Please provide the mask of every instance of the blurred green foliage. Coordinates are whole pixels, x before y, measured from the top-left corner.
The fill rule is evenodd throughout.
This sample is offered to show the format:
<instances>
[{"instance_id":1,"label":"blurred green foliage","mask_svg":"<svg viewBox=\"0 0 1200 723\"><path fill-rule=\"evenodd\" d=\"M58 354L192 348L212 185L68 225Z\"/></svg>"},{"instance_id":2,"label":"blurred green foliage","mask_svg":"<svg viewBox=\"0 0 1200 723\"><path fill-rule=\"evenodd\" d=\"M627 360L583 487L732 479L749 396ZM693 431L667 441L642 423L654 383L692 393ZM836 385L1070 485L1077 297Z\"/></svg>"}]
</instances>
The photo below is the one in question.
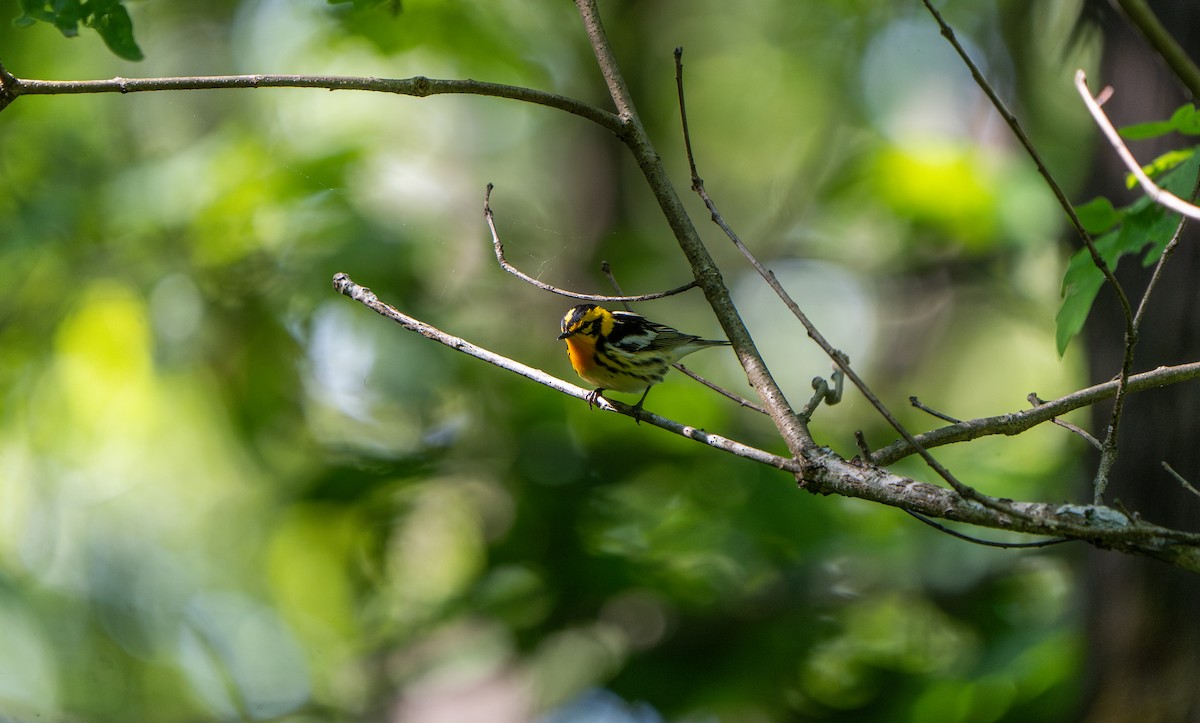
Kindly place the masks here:
<instances>
[{"instance_id":1,"label":"blurred green foliage","mask_svg":"<svg viewBox=\"0 0 1200 723\"><path fill-rule=\"evenodd\" d=\"M484 97L408 98L294 89L19 98L0 115L0 259L9 279L0 292L0 669L0 713L17 720L381 719L628 720L1062 721L1072 708L1082 659L1071 560L1059 551L1022 553L972 546L937 533L890 508L800 493L788 476L598 411L400 330L329 288L339 270L406 312L513 358L570 377L555 325L571 302L529 288L496 268L480 210L486 182L511 261L549 283L603 293L602 258L631 293L676 286L690 275L638 173L616 140L573 117ZM870 2L602 2L610 37L667 167L686 188L670 53L683 44L691 125L703 177L722 210L824 330L913 429L936 423L903 405L909 395L962 418L1019 409L1031 388L1048 398L1077 387L1079 358L1055 356L1053 312L1061 275L1060 212L918 7ZM271 72L461 77L530 85L604 104L606 93L569 3L408 2L397 15L388 3L151 2L129 7L147 59L133 67L85 34L67 43L48 25L0 29L0 61L17 77L58 78ZM999 87L1025 101L1021 110L1067 184L1082 176L1086 117L1053 101L1094 48L1061 46L1073 5L949 3L945 11ZM1001 496L1066 499L1081 443L1053 428L941 454L972 485ZM827 362L713 229L702 228L766 357L798 406ZM674 375L650 398L653 411L781 452L769 423ZM855 393L817 413L818 440L852 456L854 429L879 446L893 437ZM709 336L718 328L697 293L638 307L653 318ZM693 362L695 370L748 395L735 359L714 352ZM925 479L927 472L908 460L897 469Z\"/></svg>"}]
</instances>

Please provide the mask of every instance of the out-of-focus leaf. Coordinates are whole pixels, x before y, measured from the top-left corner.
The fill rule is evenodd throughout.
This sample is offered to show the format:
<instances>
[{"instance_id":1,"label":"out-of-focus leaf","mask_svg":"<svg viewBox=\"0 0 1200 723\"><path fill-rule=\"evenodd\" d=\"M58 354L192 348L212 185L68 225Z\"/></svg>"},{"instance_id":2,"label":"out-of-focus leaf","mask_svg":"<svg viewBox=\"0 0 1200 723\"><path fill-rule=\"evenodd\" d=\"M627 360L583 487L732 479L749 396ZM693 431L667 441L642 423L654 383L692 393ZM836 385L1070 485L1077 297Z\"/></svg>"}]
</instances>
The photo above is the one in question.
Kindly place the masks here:
<instances>
[{"instance_id":1,"label":"out-of-focus leaf","mask_svg":"<svg viewBox=\"0 0 1200 723\"><path fill-rule=\"evenodd\" d=\"M1075 208L1076 214L1086 231L1092 234L1099 234L1109 230L1121 222L1121 215L1107 198L1098 197Z\"/></svg>"},{"instance_id":2,"label":"out-of-focus leaf","mask_svg":"<svg viewBox=\"0 0 1200 723\"><path fill-rule=\"evenodd\" d=\"M1176 127L1169 121L1153 121L1144 123L1127 126L1119 129L1119 135L1126 140L1140 140L1162 136L1174 131Z\"/></svg>"}]
</instances>

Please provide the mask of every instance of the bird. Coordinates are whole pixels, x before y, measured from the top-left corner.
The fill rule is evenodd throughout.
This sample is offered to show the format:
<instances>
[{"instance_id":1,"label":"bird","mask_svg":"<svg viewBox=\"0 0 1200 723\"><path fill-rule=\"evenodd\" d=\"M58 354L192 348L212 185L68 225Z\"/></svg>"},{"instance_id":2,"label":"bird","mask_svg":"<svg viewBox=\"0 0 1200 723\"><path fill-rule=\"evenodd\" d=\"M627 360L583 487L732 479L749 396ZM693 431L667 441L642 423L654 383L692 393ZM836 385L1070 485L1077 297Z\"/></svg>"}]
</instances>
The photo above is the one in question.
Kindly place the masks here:
<instances>
[{"instance_id":1,"label":"bird","mask_svg":"<svg viewBox=\"0 0 1200 723\"><path fill-rule=\"evenodd\" d=\"M661 382L673 363L687 355L705 348L731 345L728 341L707 340L649 320L638 314L626 311L611 311L595 304L580 304L568 310L562 319L558 339L566 342L569 360L576 373L584 380L598 387L586 397L590 406L597 403L604 390L626 393L643 393L633 409L635 420L640 421L640 413L651 386Z\"/></svg>"}]
</instances>

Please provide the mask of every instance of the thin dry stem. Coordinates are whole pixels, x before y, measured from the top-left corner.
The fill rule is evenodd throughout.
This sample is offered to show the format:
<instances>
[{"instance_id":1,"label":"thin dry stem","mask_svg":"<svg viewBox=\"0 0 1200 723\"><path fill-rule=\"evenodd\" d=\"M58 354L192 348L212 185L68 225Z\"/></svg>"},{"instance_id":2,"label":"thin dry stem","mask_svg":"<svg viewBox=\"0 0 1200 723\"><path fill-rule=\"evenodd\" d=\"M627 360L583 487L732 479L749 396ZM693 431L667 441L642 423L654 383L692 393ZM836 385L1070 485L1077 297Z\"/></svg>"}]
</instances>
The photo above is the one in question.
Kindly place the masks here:
<instances>
[{"instance_id":1,"label":"thin dry stem","mask_svg":"<svg viewBox=\"0 0 1200 723\"><path fill-rule=\"evenodd\" d=\"M1200 208L1159 187L1143 170L1122 139L1088 88L1086 74L1081 69L1076 71L1075 78L1076 88L1096 123L1129 171L1136 178L1144 193L1154 202L1177 213L1193 218L1200 218Z\"/></svg>"},{"instance_id":2,"label":"thin dry stem","mask_svg":"<svg viewBox=\"0 0 1200 723\"><path fill-rule=\"evenodd\" d=\"M486 186L484 209L484 215L492 236L495 255L500 267L507 272L540 289L571 298L589 301L626 303L632 301L647 301L667 297L681 293L697 286L697 282L693 281L670 290L643 295L627 296L612 296L589 294L567 290L541 281L526 274L507 261L503 245L495 225L493 212L490 206L490 196L494 186L490 183Z\"/></svg>"}]
</instances>

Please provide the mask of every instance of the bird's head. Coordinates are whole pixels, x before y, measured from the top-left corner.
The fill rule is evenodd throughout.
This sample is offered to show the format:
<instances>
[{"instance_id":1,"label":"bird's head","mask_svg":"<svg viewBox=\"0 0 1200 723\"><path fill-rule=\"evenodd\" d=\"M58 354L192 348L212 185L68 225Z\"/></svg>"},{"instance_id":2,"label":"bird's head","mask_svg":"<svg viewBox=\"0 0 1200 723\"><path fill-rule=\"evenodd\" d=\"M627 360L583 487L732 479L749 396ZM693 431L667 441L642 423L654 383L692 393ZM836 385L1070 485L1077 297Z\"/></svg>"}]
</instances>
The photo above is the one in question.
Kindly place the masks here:
<instances>
[{"instance_id":1,"label":"bird's head","mask_svg":"<svg viewBox=\"0 0 1200 723\"><path fill-rule=\"evenodd\" d=\"M582 304L574 307L565 314L561 322L561 333L557 339L564 340L574 336L583 336L595 339L612 333L615 320L612 313L605 308L592 304Z\"/></svg>"}]
</instances>

